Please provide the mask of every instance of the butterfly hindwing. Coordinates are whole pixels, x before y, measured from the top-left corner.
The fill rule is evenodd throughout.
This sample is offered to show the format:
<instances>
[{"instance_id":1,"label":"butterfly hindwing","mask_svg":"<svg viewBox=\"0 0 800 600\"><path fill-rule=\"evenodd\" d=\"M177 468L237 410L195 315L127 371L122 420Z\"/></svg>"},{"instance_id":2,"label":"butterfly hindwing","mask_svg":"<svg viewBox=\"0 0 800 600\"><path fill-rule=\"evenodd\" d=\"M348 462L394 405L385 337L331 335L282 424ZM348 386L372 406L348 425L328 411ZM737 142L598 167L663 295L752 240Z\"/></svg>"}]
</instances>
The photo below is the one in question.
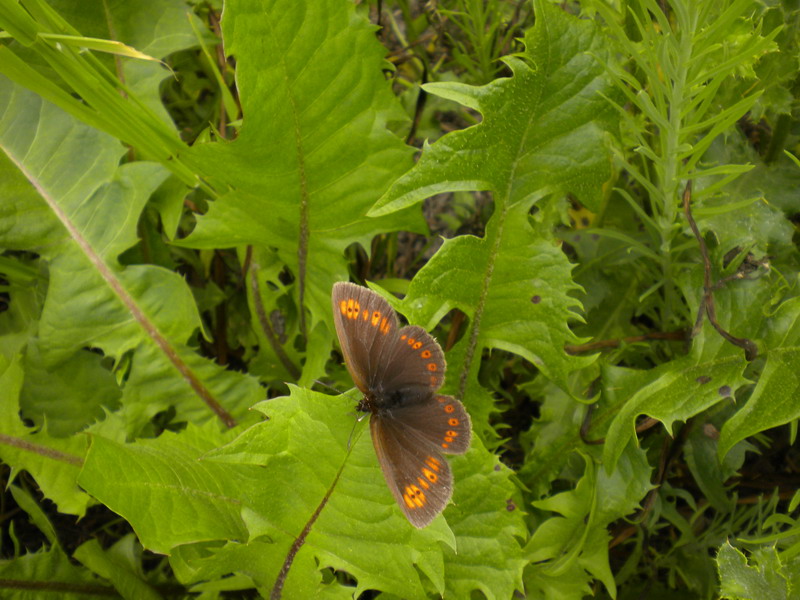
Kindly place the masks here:
<instances>
[{"instance_id":1,"label":"butterfly hindwing","mask_svg":"<svg viewBox=\"0 0 800 600\"><path fill-rule=\"evenodd\" d=\"M397 420L373 413L370 423L372 439L387 485L404 514L415 527L420 528L427 526L446 506L452 494L452 474L448 463L434 445L423 438L408 435L405 426Z\"/></svg>"},{"instance_id":2,"label":"butterfly hindwing","mask_svg":"<svg viewBox=\"0 0 800 600\"><path fill-rule=\"evenodd\" d=\"M422 404L412 404L392 409L392 417L396 420L401 422L408 435L420 438L434 445L438 451L447 454L462 454L466 452L471 442L471 420L466 410L461 402L451 396L436 395L429 401Z\"/></svg>"}]
</instances>

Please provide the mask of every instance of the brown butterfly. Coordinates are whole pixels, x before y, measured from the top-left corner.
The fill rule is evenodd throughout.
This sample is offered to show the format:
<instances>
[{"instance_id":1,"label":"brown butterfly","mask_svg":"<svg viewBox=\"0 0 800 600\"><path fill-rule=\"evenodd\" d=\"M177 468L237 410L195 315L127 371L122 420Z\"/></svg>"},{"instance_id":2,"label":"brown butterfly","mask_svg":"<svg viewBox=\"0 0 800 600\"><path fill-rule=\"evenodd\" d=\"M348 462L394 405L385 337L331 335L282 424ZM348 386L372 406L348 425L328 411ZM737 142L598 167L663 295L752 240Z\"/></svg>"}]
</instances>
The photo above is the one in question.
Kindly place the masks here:
<instances>
[{"instance_id":1,"label":"brown butterfly","mask_svg":"<svg viewBox=\"0 0 800 600\"><path fill-rule=\"evenodd\" d=\"M417 326L399 327L395 312L384 298L369 289L341 281L334 285L332 296L335 326L348 370L355 384L364 395L360 407L371 412L370 427L373 444L388 487L411 524L418 528L425 527L445 508L452 494L452 473L443 454L464 454L469 447L471 436L470 418L462 403L454 398L436 393L443 383L446 365L441 347L425 330Z\"/></svg>"}]
</instances>

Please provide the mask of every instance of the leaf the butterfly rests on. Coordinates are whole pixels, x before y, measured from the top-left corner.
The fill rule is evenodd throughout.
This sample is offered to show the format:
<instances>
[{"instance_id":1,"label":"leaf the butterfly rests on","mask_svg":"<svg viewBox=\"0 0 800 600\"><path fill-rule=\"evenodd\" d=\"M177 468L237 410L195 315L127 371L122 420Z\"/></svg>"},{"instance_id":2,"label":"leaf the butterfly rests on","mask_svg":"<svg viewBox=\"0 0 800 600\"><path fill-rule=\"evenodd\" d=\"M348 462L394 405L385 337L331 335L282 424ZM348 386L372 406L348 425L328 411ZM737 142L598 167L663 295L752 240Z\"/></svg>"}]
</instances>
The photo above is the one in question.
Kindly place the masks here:
<instances>
[{"instance_id":1,"label":"leaf the butterfly rests on","mask_svg":"<svg viewBox=\"0 0 800 600\"><path fill-rule=\"evenodd\" d=\"M462 403L454 398L436 393L443 383L446 366L443 353L437 341L423 329L416 326L399 327L395 312L381 296L370 290L350 283L341 282L334 285L332 296L335 326L348 370L356 385L364 395L362 407L371 412L370 430L376 453L388 486L409 521L417 528L425 527L445 508L452 494L452 473L443 454L462 454L469 448L471 433L470 418Z\"/></svg>"}]
</instances>

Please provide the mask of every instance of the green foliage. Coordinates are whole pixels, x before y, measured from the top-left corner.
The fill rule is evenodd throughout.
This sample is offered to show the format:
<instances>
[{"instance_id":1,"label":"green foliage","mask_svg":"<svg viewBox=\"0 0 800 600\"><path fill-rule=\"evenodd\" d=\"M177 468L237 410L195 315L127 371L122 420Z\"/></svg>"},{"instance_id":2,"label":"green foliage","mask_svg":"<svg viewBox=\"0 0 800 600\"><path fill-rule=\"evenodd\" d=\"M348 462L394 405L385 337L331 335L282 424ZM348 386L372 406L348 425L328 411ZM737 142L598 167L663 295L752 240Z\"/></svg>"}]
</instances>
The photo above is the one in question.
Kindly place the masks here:
<instances>
[{"instance_id":1,"label":"green foliage","mask_svg":"<svg viewBox=\"0 0 800 600\"><path fill-rule=\"evenodd\" d=\"M89 5L71 0L23 0L0 4L0 456L5 481L0 587L3 598L117 596L287 597L528 598L793 598L798 585L797 450L800 342L797 163L799 9L789 2L653 0L572 3L453 0L350 3L346 0L233 0L190 7L175 0ZM332 395L328 388L352 388L336 347L330 304L332 283L351 278L383 293L404 319L438 334L449 365L443 391L463 399L476 433L468 453L450 459L455 481L452 503L424 530L409 525L386 486L355 393ZM118 42L172 66L175 78L158 62L114 54ZM426 138L417 161L408 140Z\"/></svg>"},{"instance_id":2,"label":"green foliage","mask_svg":"<svg viewBox=\"0 0 800 600\"><path fill-rule=\"evenodd\" d=\"M753 600L764 598L787 599L793 597L800 582L797 560L784 564L774 549L764 548L756 551L752 556L753 566L749 565L746 556L727 542L720 549L717 559L721 582L721 597L733 600Z\"/></svg>"}]
</instances>

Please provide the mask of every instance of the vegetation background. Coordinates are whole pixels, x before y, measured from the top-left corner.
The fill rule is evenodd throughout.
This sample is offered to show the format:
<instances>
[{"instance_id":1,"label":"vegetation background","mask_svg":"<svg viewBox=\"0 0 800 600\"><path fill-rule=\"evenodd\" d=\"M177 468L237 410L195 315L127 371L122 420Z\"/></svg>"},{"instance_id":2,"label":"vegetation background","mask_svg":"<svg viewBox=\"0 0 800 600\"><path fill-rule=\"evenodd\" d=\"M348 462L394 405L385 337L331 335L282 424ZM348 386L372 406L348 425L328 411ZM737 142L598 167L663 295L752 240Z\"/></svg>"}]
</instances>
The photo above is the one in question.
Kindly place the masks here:
<instances>
[{"instance_id":1,"label":"vegetation background","mask_svg":"<svg viewBox=\"0 0 800 600\"><path fill-rule=\"evenodd\" d=\"M326 597L395 598L797 598L800 593L797 422L800 412L800 382L798 45L800 10L797 0L588 0L576 2L493 0L252 0L84 2L72 0L0 2L0 457L3 461L1 595L6 598ZM447 352L446 392L462 398L472 417L475 438L468 454L451 459L456 481L453 502L430 527L417 531L403 518L383 480L363 421L354 426L358 396L344 369L332 325L329 293L334 282L349 279L378 289L406 319L435 333Z\"/></svg>"}]
</instances>

